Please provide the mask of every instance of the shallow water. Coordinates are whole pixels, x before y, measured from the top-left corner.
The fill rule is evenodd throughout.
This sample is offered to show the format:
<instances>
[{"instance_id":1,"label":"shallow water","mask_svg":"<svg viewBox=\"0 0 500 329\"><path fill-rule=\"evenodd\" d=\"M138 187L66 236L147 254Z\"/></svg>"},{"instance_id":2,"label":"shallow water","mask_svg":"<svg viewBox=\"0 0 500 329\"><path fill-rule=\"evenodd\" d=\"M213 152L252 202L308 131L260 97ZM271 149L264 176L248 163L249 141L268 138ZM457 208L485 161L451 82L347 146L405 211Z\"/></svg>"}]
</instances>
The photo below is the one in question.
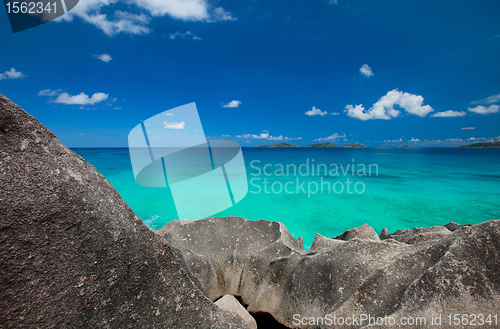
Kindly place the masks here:
<instances>
[{"instance_id":1,"label":"shallow water","mask_svg":"<svg viewBox=\"0 0 500 329\"><path fill-rule=\"evenodd\" d=\"M245 198L234 206L215 215L220 216L240 216L252 220L264 219L283 222L294 237L303 236L305 248L309 248L317 232L325 236L334 237L348 229L367 223L379 233L385 226L390 231L445 224L452 221L462 224L469 223L473 224L492 219L500 218L500 149L424 148L416 149L344 148L242 148L249 181L249 191ZM76 148L72 149L98 169L110 182L139 217L152 229L159 229L167 222L179 218L169 190L164 188L149 188L140 186L135 182L127 148L104 149ZM203 207L203 200L194 200L192 205ZM293 172L294 167L298 170L301 164L302 172ZM310 172L304 176L307 163ZM278 171L283 164L284 172ZM262 171L266 164L266 174ZM283 188L288 183L286 192Z\"/></svg>"}]
</instances>

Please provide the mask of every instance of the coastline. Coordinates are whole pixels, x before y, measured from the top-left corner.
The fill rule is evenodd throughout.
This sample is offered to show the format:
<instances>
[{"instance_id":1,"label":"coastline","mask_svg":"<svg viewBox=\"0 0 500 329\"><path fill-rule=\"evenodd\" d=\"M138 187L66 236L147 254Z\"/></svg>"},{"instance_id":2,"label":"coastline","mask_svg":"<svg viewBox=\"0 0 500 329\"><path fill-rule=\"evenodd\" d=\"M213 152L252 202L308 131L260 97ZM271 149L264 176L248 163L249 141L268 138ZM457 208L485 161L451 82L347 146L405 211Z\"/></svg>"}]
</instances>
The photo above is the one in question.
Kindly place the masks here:
<instances>
[{"instance_id":1,"label":"coastline","mask_svg":"<svg viewBox=\"0 0 500 329\"><path fill-rule=\"evenodd\" d=\"M51 131L5 97L0 95L0 239L0 287L3 293L0 303L0 318L7 328L176 328L248 329L257 327L292 328L325 327L308 321L326 318L327 314L338 319L368 314L376 319L388 317L396 323L404 318L433 320L436 315L463 314L496 314L500 300L500 227L500 220L492 220L474 225L459 225L451 222L445 226L389 231L385 228L379 235L368 224L349 229L333 238L317 234L311 248L306 252L301 238L294 238L282 222L262 220L253 221L238 217L212 218L195 221L171 221L155 232L148 228L107 180L91 164L63 145Z\"/></svg>"}]
</instances>

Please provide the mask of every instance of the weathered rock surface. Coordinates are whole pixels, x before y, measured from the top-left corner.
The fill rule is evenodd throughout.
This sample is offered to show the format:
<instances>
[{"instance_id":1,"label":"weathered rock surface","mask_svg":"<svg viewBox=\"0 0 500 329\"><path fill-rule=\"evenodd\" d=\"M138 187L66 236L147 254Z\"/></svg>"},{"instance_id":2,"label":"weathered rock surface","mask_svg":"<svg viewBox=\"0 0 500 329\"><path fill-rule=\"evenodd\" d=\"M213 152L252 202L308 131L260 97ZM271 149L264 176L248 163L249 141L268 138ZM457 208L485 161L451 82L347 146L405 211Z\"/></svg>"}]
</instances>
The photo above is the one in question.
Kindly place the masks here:
<instances>
[{"instance_id":1,"label":"weathered rock surface","mask_svg":"<svg viewBox=\"0 0 500 329\"><path fill-rule=\"evenodd\" d=\"M110 184L88 163L60 143L52 132L5 97L0 94L0 328L247 328L242 319L216 306L196 287L190 274L165 240L147 228L126 204Z\"/></svg>"},{"instance_id":2,"label":"weathered rock surface","mask_svg":"<svg viewBox=\"0 0 500 329\"><path fill-rule=\"evenodd\" d=\"M221 298L215 302L216 305L222 308L234 313L243 318L246 323L250 329L257 329L257 324L255 320L248 312L239 302L234 296L230 295L226 295Z\"/></svg>"},{"instance_id":3,"label":"weathered rock surface","mask_svg":"<svg viewBox=\"0 0 500 329\"><path fill-rule=\"evenodd\" d=\"M454 230L460 229L471 226L472 225L468 224L461 225L454 222L447 223L449 224L444 225L444 227L451 231L456 231Z\"/></svg>"},{"instance_id":4,"label":"weathered rock surface","mask_svg":"<svg viewBox=\"0 0 500 329\"><path fill-rule=\"evenodd\" d=\"M429 241L438 240L453 233L445 227L441 226L433 226L435 227L421 228L414 228L411 230L399 230L394 233L387 236L386 239L392 239L408 244L415 244L424 242Z\"/></svg>"},{"instance_id":5,"label":"weathered rock surface","mask_svg":"<svg viewBox=\"0 0 500 329\"><path fill-rule=\"evenodd\" d=\"M174 246L189 268L202 285L209 297L215 300L227 294L241 297L244 304L250 304L263 277L267 273L270 263L276 259L297 254L306 254L301 240L295 239L281 223L262 220L252 221L237 217L228 217L226 218L209 218L198 221L190 221L186 220L169 222L157 232Z\"/></svg>"},{"instance_id":6,"label":"weathered rock surface","mask_svg":"<svg viewBox=\"0 0 500 329\"><path fill-rule=\"evenodd\" d=\"M366 224L364 224L360 227L351 229L346 231L342 234L336 237L335 239L343 240L345 241L349 241L355 239L367 240L380 241L379 237L373 228Z\"/></svg>"},{"instance_id":7,"label":"weathered rock surface","mask_svg":"<svg viewBox=\"0 0 500 329\"><path fill-rule=\"evenodd\" d=\"M326 237L323 236L318 233L317 233L311 247L308 251L307 253L310 254L315 253L325 248L329 248L334 247L340 244L345 243L345 241L337 239L333 239Z\"/></svg>"},{"instance_id":8,"label":"weathered rock surface","mask_svg":"<svg viewBox=\"0 0 500 329\"><path fill-rule=\"evenodd\" d=\"M396 231L382 241L375 238L369 227L363 227L348 231L342 235L347 241L316 236L313 246L307 254L282 242L278 244L288 246L286 252L277 253L269 252L269 247L278 241L284 229L277 223L263 221L251 222L235 217L209 219L190 223L175 222L163 228L162 233L178 250L185 259L188 266L207 291L221 291L223 286L242 298L251 314L271 314L276 320L290 328L308 328L312 326L294 325L294 315L313 317L324 317L326 313L344 317L365 313L375 317L393 316L397 320L404 316L426 316L429 322L432 314L456 314L498 313L500 298L500 220L494 220L471 226L465 226L452 232L443 227ZM248 248L255 244L255 250L265 250L251 257L243 251L239 244ZM249 282L255 291L251 295L244 288ZM238 275L240 268L242 274L250 271L252 275ZM259 266L254 266L253 259L259 259ZM227 275L221 273L232 273L233 277L227 280Z\"/></svg>"}]
</instances>

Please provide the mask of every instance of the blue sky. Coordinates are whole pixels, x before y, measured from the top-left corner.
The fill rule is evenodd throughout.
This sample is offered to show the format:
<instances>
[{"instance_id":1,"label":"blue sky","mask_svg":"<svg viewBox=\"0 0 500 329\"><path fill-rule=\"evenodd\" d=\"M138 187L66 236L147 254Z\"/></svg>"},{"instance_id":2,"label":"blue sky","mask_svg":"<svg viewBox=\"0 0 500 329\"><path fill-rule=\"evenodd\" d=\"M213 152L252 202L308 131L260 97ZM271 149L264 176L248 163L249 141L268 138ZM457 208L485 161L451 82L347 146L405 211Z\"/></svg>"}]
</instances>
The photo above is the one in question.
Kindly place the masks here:
<instances>
[{"instance_id":1,"label":"blue sky","mask_svg":"<svg viewBox=\"0 0 500 329\"><path fill-rule=\"evenodd\" d=\"M74 9L60 19L22 32L12 34L5 10L0 10L0 92L10 98L51 129L69 147L126 147L129 131L140 122L158 113L187 103L196 102L205 132L210 139L233 139L245 147L284 141L303 146L317 141L328 141L339 144L358 142L370 146L454 146L479 141L500 140L500 5L499 1L394 1L298 0L278 1L134 0L123 2L112 0L81 0Z\"/></svg>"}]
</instances>

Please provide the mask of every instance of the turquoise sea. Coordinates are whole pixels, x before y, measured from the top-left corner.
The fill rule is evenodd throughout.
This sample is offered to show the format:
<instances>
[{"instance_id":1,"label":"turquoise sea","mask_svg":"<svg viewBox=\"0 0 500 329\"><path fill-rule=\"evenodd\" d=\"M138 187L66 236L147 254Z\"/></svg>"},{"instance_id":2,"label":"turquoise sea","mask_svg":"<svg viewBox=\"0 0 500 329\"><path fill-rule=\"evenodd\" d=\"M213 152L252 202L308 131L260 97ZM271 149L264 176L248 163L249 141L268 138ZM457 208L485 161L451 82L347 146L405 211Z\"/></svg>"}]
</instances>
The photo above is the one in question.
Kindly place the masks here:
<instances>
[{"instance_id":1,"label":"turquoise sea","mask_svg":"<svg viewBox=\"0 0 500 329\"><path fill-rule=\"evenodd\" d=\"M253 220L264 219L283 222L294 237L303 236L305 248L310 247L316 233L332 238L348 229L367 223L379 233L385 226L390 231L445 224L452 221L462 224L479 222L500 218L500 149L426 148L394 149L372 148L243 148L250 190L244 199L232 207L213 216L238 216ZM94 166L116 189L133 210L152 229L159 229L167 222L178 218L170 192L164 188L150 188L139 186L134 179L128 149L124 148L74 148L73 150ZM193 207L203 206L203 200L193 200Z\"/></svg>"}]
</instances>

